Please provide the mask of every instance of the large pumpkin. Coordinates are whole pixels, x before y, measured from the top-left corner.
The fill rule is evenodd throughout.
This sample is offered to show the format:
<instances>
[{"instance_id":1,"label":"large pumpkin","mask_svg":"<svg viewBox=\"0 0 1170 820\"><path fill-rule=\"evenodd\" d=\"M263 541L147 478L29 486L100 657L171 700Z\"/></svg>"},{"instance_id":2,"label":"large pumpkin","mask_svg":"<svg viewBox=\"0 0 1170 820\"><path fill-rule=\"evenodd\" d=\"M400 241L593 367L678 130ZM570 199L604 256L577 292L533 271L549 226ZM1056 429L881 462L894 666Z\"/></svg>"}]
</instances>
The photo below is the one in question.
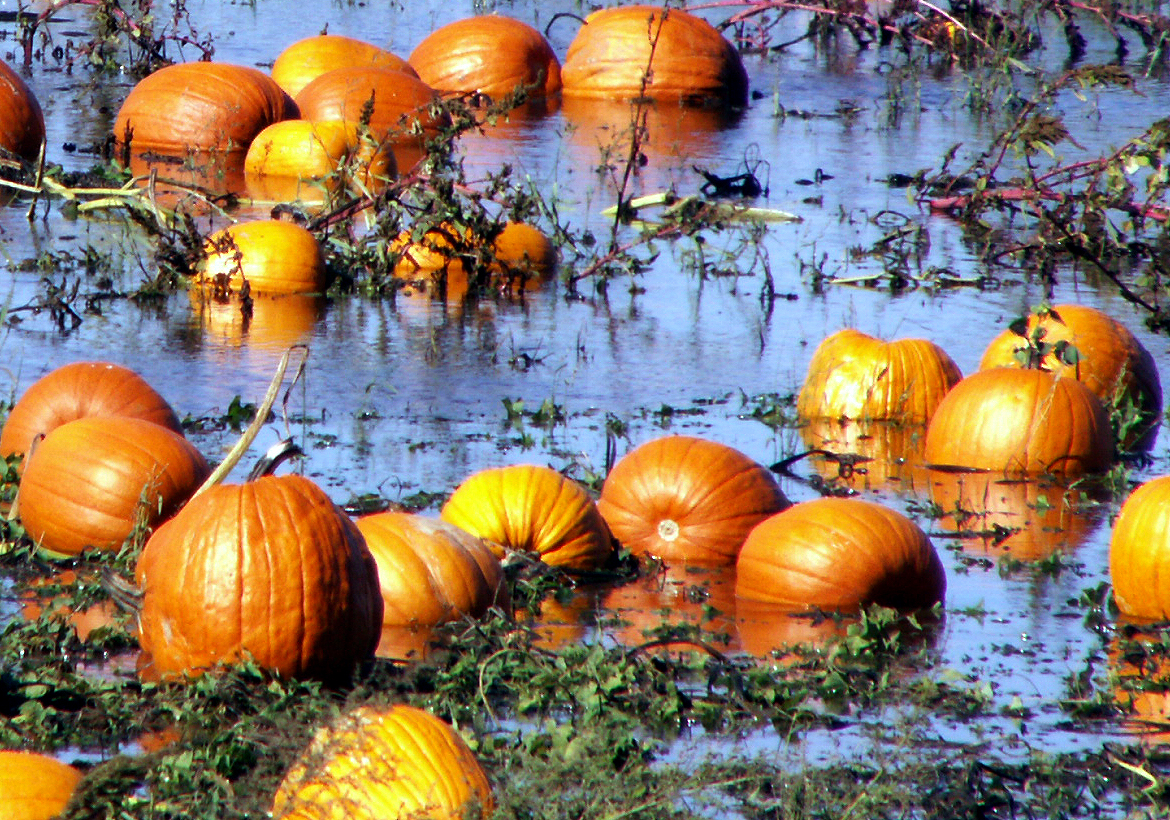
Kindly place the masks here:
<instances>
[{"instance_id":1,"label":"large pumpkin","mask_svg":"<svg viewBox=\"0 0 1170 820\"><path fill-rule=\"evenodd\" d=\"M561 89L560 63L548 41L535 29L519 20L495 15L482 15L453 22L433 32L415 48L407 60L423 81L438 91L462 93L479 92L495 97L502 97L523 88L534 98L555 93Z\"/></svg>"},{"instance_id":2,"label":"large pumpkin","mask_svg":"<svg viewBox=\"0 0 1170 820\"><path fill-rule=\"evenodd\" d=\"M590 14L569 47L562 70L563 93L568 96L614 99L644 97L657 100L701 104L746 105L748 93L747 75L738 52L715 28L701 18L680 10L647 5L634 5L597 11Z\"/></svg>"},{"instance_id":3,"label":"large pumpkin","mask_svg":"<svg viewBox=\"0 0 1170 820\"><path fill-rule=\"evenodd\" d=\"M616 539L635 554L659 557L669 563L715 566L733 564L745 538L756 524L790 505L770 472L746 455L723 444L690 436L666 436L644 443L619 460L605 480L597 506Z\"/></svg>"},{"instance_id":4,"label":"large pumpkin","mask_svg":"<svg viewBox=\"0 0 1170 820\"><path fill-rule=\"evenodd\" d=\"M1107 411L1093 393L1077 380L1061 378L1047 371L1001 367L977 372L958 383L941 402L927 430L924 456L928 465L946 468L986 470L1011 475L1065 474L1070 476L1107 470L1113 458L1113 444Z\"/></svg>"},{"instance_id":5,"label":"large pumpkin","mask_svg":"<svg viewBox=\"0 0 1170 820\"><path fill-rule=\"evenodd\" d=\"M48 551L75 556L87 547L116 551L140 523L151 526L173 514L205 480L210 469L200 453L185 437L154 423L140 419L111 416L96 416L79 419L57 427L38 443L25 466L18 493L20 519L29 537Z\"/></svg>"},{"instance_id":6,"label":"large pumpkin","mask_svg":"<svg viewBox=\"0 0 1170 820\"><path fill-rule=\"evenodd\" d=\"M218 485L196 497L148 539L136 567L136 579L144 594L140 620L141 643L158 675L191 674L250 655L260 665L282 676L338 679L347 676L357 663L373 655L381 629L382 603L375 564L358 529L316 484L301 476L264 477L242 485Z\"/></svg>"},{"instance_id":7,"label":"large pumpkin","mask_svg":"<svg viewBox=\"0 0 1170 820\"><path fill-rule=\"evenodd\" d=\"M0 457L26 453L36 435L49 432L64 423L88 416L124 416L145 419L179 433L182 429L178 418L166 400L133 370L112 363L87 361L66 364L48 373L29 387L9 413L0 436Z\"/></svg>"},{"instance_id":8,"label":"large pumpkin","mask_svg":"<svg viewBox=\"0 0 1170 820\"><path fill-rule=\"evenodd\" d=\"M412 74L385 68L363 66L336 69L321 75L305 86L296 97L302 118L313 121L344 121L356 124L363 121L363 109L370 105L368 126L376 141L388 140L395 143L420 143L427 137L435 135L448 119L444 113L433 110L440 99L435 91Z\"/></svg>"},{"instance_id":9,"label":"large pumpkin","mask_svg":"<svg viewBox=\"0 0 1170 820\"><path fill-rule=\"evenodd\" d=\"M199 151L246 151L253 138L269 124L298 115L295 104L273 79L255 68L219 63L199 62L167 66L141 80L132 90L119 111L114 126L114 138L136 152L148 151L182 155Z\"/></svg>"},{"instance_id":10,"label":"large pumpkin","mask_svg":"<svg viewBox=\"0 0 1170 820\"><path fill-rule=\"evenodd\" d=\"M21 751L0 751L0 816L7 820L49 820L63 811L82 777L78 770L46 755Z\"/></svg>"},{"instance_id":11,"label":"large pumpkin","mask_svg":"<svg viewBox=\"0 0 1170 820\"><path fill-rule=\"evenodd\" d=\"M278 820L406 820L411 817L432 820L469 820L488 817L494 809L490 782L464 740L449 725L423 710L399 704L386 707L367 707L353 711L319 732L302 758L292 766L275 795L272 816Z\"/></svg>"},{"instance_id":12,"label":"large pumpkin","mask_svg":"<svg viewBox=\"0 0 1170 820\"><path fill-rule=\"evenodd\" d=\"M456 489L442 509L441 518L492 543L497 554L503 556L504 548L535 554L548 564L581 569L593 569L605 563L612 551L611 535L594 502L580 485L548 467L532 465L516 465L484 470L468 478Z\"/></svg>"},{"instance_id":13,"label":"large pumpkin","mask_svg":"<svg viewBox=\"0 0 1170 820\"><path fill-rule=\"evenodd\" d=\"M411 74L416 73L408 62L384 49L357 39L338 35L324 34L302 39L285 48L277 57L272 68L272 78L294 99L307 84L323 74L339 68L371 66L401 71Z\"/></svg>"},{"instance_id":14,"label":"large pumpkin","mask_svg":"<svg viewBox=\"0 0 1170 820\"><path fill-rule=\"evenodd\" d=\"M960 370L950 357L936 345L924 339L904 339L886 342L853 329L844 329L826 338L816 349L809 364L808 374L797 398L797 411L802 419L825 418L861 420L890 420L904 423L923 424L928 422L942 398L962 377Z\"/></svg>"},{"instance_id":15,"label":"large pumpkin","mask_svg":"<svg viewBox=\"0 0 1170 820\"><path fill-rule=\"evenodd\" d=\"M253 177L279 177L309 180L318 180L332 176L355 176L364 181L372 177L376 179L391 179L396 173L395 157L389 146L374 146L371 140L363 140L356 124L337 121L311 121L296 119L282 121L269 126L255 137L245 157L245 171L251 188Z\"/></svg>"},{"instance_id":16,"label":"large pumpkin","mask_svg":"<svg viewBox=\"0 0 1170 820\"><path fill-rule=\"evenodd\" d=\"M1122 613L1136 618L1162 621L1170 619L1170 540L1170 476L1162 476L1141 484L1126 500L1114 524L1110 550L1110 570L1115 601Z\"/></svg>"},{"instance_id":17,"label":"large pumpkin","mask_svg":"<svg viewBox=\"0 0 1170 820\"><path fill-rule=\"evenodd\" d=\"M36 160L45 137L45 128L42 110L34 94L23 80L8 64L0 60L0 148L29 161Z\"/></svg>"},{"instance_id":18,"label":"large pumpkin","mask_svg":"<svg viewBox=\"0 0 1170 820\"><path fill-rule=\"evenodd\" d=\"M749 535L738 557L736 594L740 598L793 610L815 608L853 612L873 604L904 610L926 609L943 600L946 584L944 569L927 535L908 517L875 503L853 498L827 497L798 504L761 522Z\"/></svg>"},{"instance_id":19,"label":"large pumpkin","mask_svg":"<svg viewBox=\"0 0 1170 820\"><path fill-rule=\"evenodd\" d=\"M209 237L205 248L207 255L199 269L199 282L220 291L238 291L246 280L253 292L260 294L282 294L319 293L325 290L327 273L320 245L310 231L294 223L280 220L256 220L227 227Z\"/></svg>"}]
</instances>

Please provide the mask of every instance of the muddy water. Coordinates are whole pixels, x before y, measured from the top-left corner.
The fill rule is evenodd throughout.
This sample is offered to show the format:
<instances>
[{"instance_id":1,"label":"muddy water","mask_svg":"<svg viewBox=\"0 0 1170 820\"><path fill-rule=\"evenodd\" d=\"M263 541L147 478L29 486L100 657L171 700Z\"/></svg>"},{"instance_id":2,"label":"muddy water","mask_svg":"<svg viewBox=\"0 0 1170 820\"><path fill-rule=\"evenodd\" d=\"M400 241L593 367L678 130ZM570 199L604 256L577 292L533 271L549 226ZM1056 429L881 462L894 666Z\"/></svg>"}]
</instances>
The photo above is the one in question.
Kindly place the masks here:
<instances>
[{"instance_id":1,"label":"muddy water","mask_svg":"<svg viewBox=\"0 0 1170 820\"><path fill-rule=\"evenodd\" d=\"M365 492L397 499L418 491L447 492L475 469L527 461L596 472L602 470L607 413L629 428L618 453L663 432L688 431L715 438L769 464L803 448L797 433L746 418L760 394L795 392L814 346L829 333L849 324L881 336L924 336L942 345L966 373L975 370L984 345L1011 319L1045 298L1097 305L1132 327L1170 375L1170 345L1143 330L1140 316L1108 287L1099 289L1074 268L1061 269L1051 292L1022 271L983 270L952 220L927 213L882 180L933 166L957 142L959 165L977 155L1003 123L995 113L975 115L963 105L972 83L961 71L932 67L901 82L899 117L891 93L906 58L890 50L857 51L847 39L819 50L804 42L771 61L747 60L758 99L732 122L662 110L651 116L650 164L633 179L633 191L695 193L702 182L692 165L730 176L752 157L770 192L755 204L792 213L803 221L771 225L758 243L781 298L765 303L760 265L733 275L700 277L685 264L689 243L659 244L660 257L636 283L617 277L603 292L584 281L577 298L554 286L513 303L446 304L411 297L379 303L356 297L259 305L250 328L231 315L201 315L182 292L149 307L112 299L64 333L43 314L20 313L4 332L5 392L17 395L41 374L65 361L101 357L137 368L184 416L216 416L237 396L258 401L286 345L304 341L311 350L305 381L291 395L289 429L305 446L304 472L322 482L339 503ZM1060 707L1068 677L1104 661L1099 638L1084 626L1080 594L1107 579L1108 509L1068 527L1066 569L1054 575L1026 567L1003 576L977 545L961 544L930 521L949 573L948 615L937 640L937 666L922 673L944 683L986 692L996 717L972 723L935 718L930 729L944 740L992 742L1004 750L1093 748L1124 729L1072 729ZM615 202L614 176L598 167L629 116L624 106L599 112L566 104L553 113L466 140L466 168L471 179L508 161L518 176L553 198L568 227L608 238L609 223L600 211ZM433 27L483 9L483 5L301 2L291 19L283 2L228 3L188 2L191 24L214 39L217 59L264 66L288 43L324 29L387 44L403 56ZM128 290L150 272L149 248L117 218L66 220L55 203L42 204L29 224L23 202L0 210L0 241L7 259L4 296L14 308L33 301L42 278L94 288L64 257L90 246L125 269L115 287ZM33 66L29 79L47 110L50 160L83 169L91 159L62 149L66 141L84 147L102 139L131 80L62 70L51 60ZM853 254L903 223L923 228L921 269L945 268L966 279L991 273L997 288L909 291L831 284L814 290L810 267L831 276L861 278L881 274L880 264ZM1141 97L1118 91L1062 100L1061 109L1087 156L1096 155L1140 132L1167 109L1170 91L1163 80L1140 80ZM874 749L869 727L890 718L879 714L847 731L803 737L790 752L811 759ZM548 400L562 406L567 418L551 428L507 425L504 401L521 400L530 411ZM541 24L574 3L501 4L499 11ZM1137 479L1167 470L1164 434ZM756 751L789 748L787 740L764 733L741 742ZM209 434L195 439L213 460L230 444L230 436ZM59 39L87 31L83 10L53 29ZM562 56L576 24L561 19L550 37ZM898 507L910 498L894 485L871 493ZM788 480L784 491L796 501L816 495L806 483ZM790 40L807 23L793 16L773 36ZM1097 31L1090 57L1110 59L1111 43ZM279 422L261 433L258 452L286 433ZM1064 56L1060 37L1039 60L1054 67ZM589 627L581 639L614 640L611 627ZM21 263L48 257L43 271ZM1063 144L1070 160L1082 152Z\"/></svg>"}]
</instances>

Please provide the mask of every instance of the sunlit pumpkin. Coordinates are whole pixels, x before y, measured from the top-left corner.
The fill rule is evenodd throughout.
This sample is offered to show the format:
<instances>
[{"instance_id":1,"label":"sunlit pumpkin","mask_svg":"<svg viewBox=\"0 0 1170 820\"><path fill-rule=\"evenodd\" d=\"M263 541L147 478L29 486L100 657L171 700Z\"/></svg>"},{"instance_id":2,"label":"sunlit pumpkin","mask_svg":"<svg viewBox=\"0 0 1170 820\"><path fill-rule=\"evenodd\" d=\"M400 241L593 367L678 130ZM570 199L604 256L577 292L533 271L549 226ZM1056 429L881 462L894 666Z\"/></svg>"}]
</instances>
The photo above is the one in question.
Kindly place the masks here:
<instances>
[{"instance_id":1,"label":"sunlit pumpkin","mask_svg":"<svg viewBox=\"0 0 1170 820\"><path fill-rule=\"evenodd\" d=\"M594 502L580 485L548 467L533 465L514 465L481 471L468 478L455 490L442 509L443 519L492 543L495 553L502 557L505 549L535 554L547 564L590 570L604 564L612 552L611 535Z\"/></svg>"},{"instance_id":2,"label":"sunlit pumpkin","mask_svg":"<svg viewBox=\"0 0 1170 820\"><path fill-rule=\"evenodd\" d=\"M411 74L416 73L408 62L388 51L369 43L342 35L325 34L304 38L287 47L277 56L271 71L273 79L293 98L310 82L325 73L340 68L371 66L401 71Z\"/></svg>"},{"instance_id":3,"label":"sunlit pumpkin","mask_svg":"<svg viewBox=\"0 0 1170 820\"><path fill-rule=\"evenodd\" d=\"M363 121L363 110L368 104L370 108L367 124L375 140L396 143L419 143L435 134L448 121L447 114L434 110L439 98L432 88L411 74L386 68L364 66L336 69L321 75L305 86L296 97L302 118L313 121L344 121L356 124Z\"/></svg>"},{"instance_id":4,"label":"sunlit pumpkin","mask_svg":"<svg viewBox=\"0 0 1170 820\"><path fill-rule=\"evenodd\" d=\"M311 121L298 119L281 121L266 128L252 142L245 159L245 169L250 189L254 177L266 178L271 177L307 180L321 180L332 175L342 180L354 177L363 180L371 178L391 179L396 173L395 157L388 145L377 147L369 140L363 140L358 125L339 121Z\"/></svg>"},{"instance_id":5,"label":"sunlit pumpkin","mask_svg":"<svg viewBox=\"0 0 1170 820\"><path fill-rule=\"evenodd\" d=\"M196 286L188 291L192 310L191 323L205 343L232 348L243 346L282 352L293 345L309 342L326 311L327 297L305 294L289 294L276 296L252 295L246 312L240 299L235 297L217 297L207 288Z\"/></svg>"},{"instance_id":6,"label":"sunlit pumpkin","mask_svg":"<svg viewBox=\"0 0 1170 820\"><path fill-rule=\"evenodd\" d=\"M539 229L523 223L506 222L485 252L481 250L484 243L467 229L461 230L446 224L425 231L421 237L415 239L410 231L402 231L392 242L389 249L400 256L393 271L396 278L412 283L423 283L424 288L432 288L440 273L444 276L447 290L462 294L469 290L470 282L465 257L483 256L490 288L516 292L535 289L550 278L557 265L557 252L550 239Z\"/></svg>"},{"instance_id":7,"label":"sunlit pumpkin","mask_svg":"<svg viewBox=\"0 0 1170 820\"><path fill-rule=\"evenodd\" d=\"M540 32L519 20L496 15L483 15L460 20L441 27L425 38L412 52L408 61L425 83L441 92L480 92L499 99L524 87L530 97L540 97L558 92L561 87L560 64L551 46Z\"/></svg>"},{"instance_id":8,"label":"sunlit pumpkin","mask_svg":"<svg viewBox=\"0 0 1170 820\"><path fill-rule=\"evenodd\" d=\"M665 436L642 444L617 462L605 480L597 506L616 539L635 554L656 556L669 563L715 566L734 564L743 541L756 524L790 505L770 472L746 455L723 444L690 436Z\"/></svg>"},{"instance_id":9,"label":"sunlit pumpkin","mask_svg":"<svg viewBox=\"0 0 1170 820\"><path fill-rule=\"evenodd\" d=\"M136 582L144 592L140 621L141 644L153 663L147 671L162 676L199 673L218 664L234 662L249 654L261 666L284 677L334 680L346 677L356 664L372 656L379 637L383 608L375 564L358 529L316 484L298 475L268 476L240 485L217 485L191 500L174 518L156 530L145 545L136 568Z\"/></svg>"},{"instance_id":10,"label":"sunlit pumpkin","mask_svg":"<svg viewBox=\"0 0 1170 820\"><path fill-rule=\"evenodd\" d=\"M926 425L879 421L861 421L818 418L804 421L800 428L801 438L810 451L807 462L826 481L855 489L874 489L892 485L901 490L913 489L924 464L923 455Z\"/></svg>"},{"instance_id":11,"label":"sunlit pumpkin","mask_svg":"<svg viewBox=\"0 0 1170 820\"><path fill-rule=\"evenodd\" d=\"M42 110L34 94L21 77L6 63L0 60L0 149L32 162L39 156L41 146L45 138L45 128Z\"/></svg>"},{"instance_id":12,"label":"sunlit pumpkin","mask_svg":"<svg viewBox=\"0 0 1170 820\"><path fill-rule=\"evenodd\" d=\"M598 604L605 619L616 619L618 623L606 626L605 633L625 646L637 646L681 633L686 634L693 632L702 635L701 640L722 650L737 649L735 621L735 577L731 567L674 571L670 569L614 587L605 593ZM683 648L677 645L668 645L671 650Z\"/></svg>"},{"instance_id":13,"label":"sunlit pumpkin","mask_svg":"<svg viewBox=\"0 0 1170 820\"><path fill-rule=\"evenodd\" d=\"M209 475L208 465L196 448L181 435L159 425L140 419L112 416L89 416L58 426L38 443L27 460L18 493L19 517L30 539L52 553L75 556L88 547L116 551L140 524L152 526L173 514Z\"/></svg>"},{"instance_id":14,"label":"sunlit pumpkin","mask_svg":"<svg viewBox=\"0 0 1170 820\"><path fill-rule=\"evenodd\" d=\"M1126 499L1114 524L1110 549L1110 569L1114 598L1122 613L1136 618L1161 621L1170 619L1170 572L1165 571L1170 562L1170 476L1162 476L1146 482L1140 486Z\"/></svg>"},{"instance_id":15,"label":"sunlit pumpkin","mask_svg":"<svg viewBox=\"0 0 1170 820\"><path fill-rule=\"evenodd\" d=\"M562 70L563 91L564 95L610 99L645 97L657 100L701 104L746 105L748 93L747 75L738 52L717 30L703 19L678 9L646 5L634 5L599 10L590 14L569 47Z\"/></svg>"},{"instance_id":16,"label":"sunlit pumpkin","mask_svg":"<svg viewBox=\"0 0 1170 820\"><path fill-rule=\"evenodd\" d=\"M815 608L852 612L872 604L903 610L925 609L943 600L947 581L939 558L927 535L908 517L875 503L854 498L826 497L798 504L761 522L747 537L737 561L737 597L796 610Z\"/></svg>"},{"instance_id":17,"label":"sunlit pumpkin","mask_svg":"<svg viewBox=\"0 0 1170 820\"><path fill-rule=\"evenodd\" d=\"M406 820L417 817L432 820L470 820L489 817L494 807L490 783L471 750L455 730L428 712L402 704L356 709L319 732L309 748L291 768L275 794L272 816L277 820Z\"/></svg>"},{"instance_id":18,"label":"sunlit pumpkin","mask_svg":"<svg viewBox=\"0 0 1170 820\"><path fill-rule=\"evenodd\" d=\"M0 457L26 453L36 434L49 432L64 423L88 416L112 415L140 418L178 432L182 429L178 418L166 400L135 372L122 366L106 362L88 361L66 364L50 372L31 385L9 413L0 436Z\"/></svg>"},{"instance_id":19,"label":"sunlit pumpkin","mask_svg":"<svg viewBox=\"0 0 1170 820\"><path fill-rule=\"evenodd\" d=\"M239 291L246 280L254 294L271 294L319 293L325 291L327 273L321 248L313 234L298 224L281 220L256 220L232 225L217 232L208 238L205 248L206 256L199 267L198 284L216 289L217 293Z\"/></svg>"},{"instance_id":20,"label":"sunlit pumpkin","mask_svg":"<svg viewBox=\"0 0 1170 820\"><path fill-rule=\"evenodd\" d=\"M7 820L49 820L63 811L81 779L82 775L80 771L50 756L24 751L5 751L0 751L0 816Z\"/></svg>"},{"instance_id":21,"label":"sunlit pumpkin","mask_svg":"<svg viewBox=\"0 0 1170 820\"><path fill-rule=\"evenodd\" d=\"M980 371L962 380L944 397L928 427L924 455L928 465L946 468L986 470L1011 475L1038 475L1048 473L1072 476L1106 470L1112 461L1114 449L1107 411L1093 393L1077 380L1060 378L1048 371L1002 367Z\"/></svg>"}]
</instances>

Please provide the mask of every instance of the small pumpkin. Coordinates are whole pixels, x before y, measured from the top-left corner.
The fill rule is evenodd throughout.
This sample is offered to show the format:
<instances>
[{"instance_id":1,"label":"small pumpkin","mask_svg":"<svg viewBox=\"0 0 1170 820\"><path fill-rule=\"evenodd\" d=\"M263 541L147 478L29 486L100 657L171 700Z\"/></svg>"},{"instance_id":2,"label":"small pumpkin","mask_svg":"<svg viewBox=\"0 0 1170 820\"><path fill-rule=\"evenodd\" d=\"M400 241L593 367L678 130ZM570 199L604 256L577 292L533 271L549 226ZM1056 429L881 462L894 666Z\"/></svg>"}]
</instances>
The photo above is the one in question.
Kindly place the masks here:
<instances>
[{"instance_id":1,"label":"small pumpkin","mask_svg":"<svg viewBox=\"0 0 1170 820\"><path fill-rule=\"evenodd\" d=\"M205 247L206 256L199 268L198 281L200 285L214 289L218 293L239 291L246 280L252 292L260 294L289 294L320 293L326 289L327 275L323 254L318 242L311 232L295 223L279 220L256 220L228 226L209 237Z\"/></svg>"},{"instance_id":2,"label":"small pumpkin","mask_svg":"<svg viewBox=\"0 0 1170 820\"><path fill-rule=\"evenodd\" d=\"M466 294L471 284L464 258L480 254L484 242L466 229L461 230L446 223L428 230L416 241L410 231L403 231L391 242L390 251L400 255L393 272L396 278L412 283L423 282L423 287L433 290L437 285L439 273L444 274L448 293ZM535 290L551 277L557 265L557 252L550 239L539 229L523 223L507 222L492 241L490 248L482 254L487 265L488 285L517 293L521 290Z\"/></svg>"},{"instance_id":3,"label":"small pumpkin","mask_svg":"<svg viewBox=\"0 0 1170 820\"><path fill-rule=\"evenodd\" d=\"M886 420L915 424L926 424L943 397L962 377L959 368L943 350L931 342L921 339L904 339L886 342L850 328L832 334L818 345L809 364L808 374L797 398L797 413L802 419L823 418L862 420Z\"/></svg>"},{"instance_id":4,"label":"small pumpkin","mask_svg":"<svg viewBox=\"0 0 1170 820\"><path fill-rule=\"evenodd\" d=\"M440 99L434 90L416 77L401 71L371 66L362 66L336 69L321 75L305 86L296 97L302 118L313 121L343 121L355 124L363 122L363 109L370 104L368 126L374 139L379 142L388 141L394 144L422 143L427 137L433 136L450 121L446 114L435 109Z\"/></svg>"},{"instance_id":5,"label":"small pumpkin","mask_svg":"<svg viewBox=\"0 0 1170 820\"><path fill-rule=\"evenodd\" d=\"M1001 367L977 372L958 383L940 403L927 430L924 454L928 466L950 469L986 470L1011 475L1038 475L1049 473L1073 476L1105 470L1111 465L1114 449L1108 415L1102 404L1088 388L1074 379L1061 378L1047 371Z\"/></svg>"},{"instance_id":6,"label":"small pumpkin","mask_svg":"<svg viewBox=\"0 0 1170 820\"><path fill-rule=\"evenodd\" d=\"M162 676L199 673L218 664L235 662L248 654L263 667L285 677L336 680L346 677L356 664L372 656L380 634L383 606L374 562L358 529L315 483L300 476L267 476L243 485L216 485L190 501L175 517L156 530L145 545L136 568L136 580L143 593L140 623L141 646L151 657L150 671Z\"/></svg>"},{"instance_id":7,"label":"small pumpkin","mask_svg":"<svg viewBox=\"0 0 1170 820\"><path fill-rule=\"evenodd\" d=\"M748 536L738 558L736 594L738 598L796 611L813 608L853 612L873 604L904 610L926 609L944 600L946 580L942 564L927 535L910 518L878 504L854 498L827 497L797 504L757 525Z\"/></svg>"},{"instance_id":8,"label":"small pumpkin","mask_svg":"<svg viewBox=\"0 0 1170 820\"><path fill-rule=\"evenodd\" d=\"M8 820L49 820L62 812L72 796L82 776L80 771L50 756L31 752L0 750L0 816Z\"/></svg>"},{"instance_id":9,"label":"small pumpkin","mask_svg":"<svg viewBox=\"0 0 1170 820\"><path fill-rule=\"evenodd\" d=\"M1126 499L1114 524L1110 547L1110 573L1115 601L1123 614L1139 619L1163 621L1170 619L1170 573L1165 570L1170 561L1170 476L1162 476L1143 483Z\"/></svg>"},{"instance_id":10,"label":"small pumpkin","mask_svg":"<svg viewBox=\"0 0 1170 820\"><path fill-rule=\"evenodd\" d=\"M617 540L635 554L658 557L669 563L717 566L734 564L743 541L756 524L790 505L770 471L739 451L716 442L690 436L665 436L642 444L619 460L606 478L597 507Z\"/></svg>"},{"instance_id":11,"label":"small pumpkin","mask_svg":"<svg viewBox=\"0 0 1170 820\"><path fill-rule=\"evenodd\" d=\"M166 400L133 370L109 362L85 361L63 365L42 377L27 389L9 413L0 436L0 455L6 458L14 454L25 454L37 434L47 433L64 423L88 416L124 416L144 419L176 432L182 432L180 421Z\"/></svg>"},{"instance_id":12,"label":"small pumpkin","mask_svg":"<svg viewBox=\"0 0 1170 820\"><path fill-rule=\"evenodd\" d=\"M272 67L272 78L294 99L306 85L321 75L340 68L370 66L391 69L415 75L415 69L405 60L384 49L357 39L339 35L326 34L308 37L291 44L278 55Z\"/></svg>"},{"instance_id":13,"label":"small pumpkin","mask_svg":"<svg viewBox=\"0 0 1170 820\"><path fill-rule=\"evenodd\" d=\"M738 52L715 28L701 18L678 9L646 5L633 5L599 10L589 14L569 47L562 69L563 93L568 96L608 99L644 98L704 105L745 106L748 98L748 78Z\"/></svg>"},{"instance_id":14,"label":"small pumpkin","mask_svg":"<svg viewBox=\"0 0 1170 820\"><path fill-rule=\"evenodd\" d=\"M179 434L146 420L113 416L91 416L72 421L55 428L35 448L25 466L18 493L20 519L30 539L52 553L75 556L88 547L106 550L118 550L139 524L151 526L171 516L209 475L208 465L196 448Z\"/></svg>"},{"instance_id":15,"label":"small pumpkin","mask_svg":"<svg viewBox=\"0 0 1170 820\"><path fill-rule=\"evenodd\" d=\"M408 60L422 81L440 92L470 93L478 92L499 98L523 88L533 98L554 94L561 89L560 63L546 38L532 27L516 19L494 15L481 15L453 22L438 29L428 36L414 49Z\"/></svg>"},{"instance_id":16,"label":"small pumpkin","mask_svg":"<svg viewBox=\"0 0 1170 820\"><path fill-rule=\"evenodd\" d=\"M292 766L275 794L272 816L278 820L403 820L426 817L430 820L468 820L489 817L494 808L489 780L465 741L450 726L422 709L399 704L357 709L319 732L302 758Z\"/></svg>"},{"instance_id":17,"label":"small pumpkin","mask_svg":"<svg viewBox=\"0 0 1170 820\"><path fill-rule=\"evenodd\" d=\"M537 554L546 564L580 569L594 569L605 563L612 553L612 543L609 531L594 502L580 485L548 467L533 465L515 465L480 471L464 481L452 494L442 509L441 516L444 520L488 541L497 555L502 558L506 549Z\"/></svg>"},{"instance_id":18,"label":"small pumpkin","mask_svg":"<svg viewBox=\"0 0 1170 820\"><path fill-rule=\"evenodd\" d=\"M28 161L34 161L38 158L45 135L43 112L34 94L21 77L6 63L0 60L0 148Z\"/></svg>"},{"instance_id":19,"label":"small pumpkin","mask_svg":"<svg viewBox=\"0 0 1170 820\"><path fill-rule=\"evenodd\" d=\"M265 128L252 142L245 159L245 170L250 186L252 177L278 177L308 180L320 180L331 176L346 177L392 179L396 173L395 157L389 146L374 146L371 140L363 140L357 125L338 121L311 121L298 119L281 121Z\"/></svg>"}]
</instances>

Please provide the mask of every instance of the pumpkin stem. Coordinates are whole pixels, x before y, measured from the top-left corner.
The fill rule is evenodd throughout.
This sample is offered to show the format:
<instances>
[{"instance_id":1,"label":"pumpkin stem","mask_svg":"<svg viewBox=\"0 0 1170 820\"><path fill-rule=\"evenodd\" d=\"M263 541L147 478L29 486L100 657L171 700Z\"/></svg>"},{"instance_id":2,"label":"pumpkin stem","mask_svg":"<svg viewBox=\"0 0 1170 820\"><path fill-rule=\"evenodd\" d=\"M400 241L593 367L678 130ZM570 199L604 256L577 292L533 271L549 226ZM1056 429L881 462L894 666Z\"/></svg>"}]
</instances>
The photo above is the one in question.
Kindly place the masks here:
<instances>
[{"instance_id":1,"label":"pumpkin stem","mask_svg":"<svg viewBox=\"0 0 1170 820\"><path fill-rule=\"evenodd\" d=\"M553 24L560 18L566 17L576 20L583 25L587 24L585 18L573 13L567 12L560 12L553 15L544 29L544 34L546 38L550 36L549 32Z\"/></svg>"}]
</instances>

